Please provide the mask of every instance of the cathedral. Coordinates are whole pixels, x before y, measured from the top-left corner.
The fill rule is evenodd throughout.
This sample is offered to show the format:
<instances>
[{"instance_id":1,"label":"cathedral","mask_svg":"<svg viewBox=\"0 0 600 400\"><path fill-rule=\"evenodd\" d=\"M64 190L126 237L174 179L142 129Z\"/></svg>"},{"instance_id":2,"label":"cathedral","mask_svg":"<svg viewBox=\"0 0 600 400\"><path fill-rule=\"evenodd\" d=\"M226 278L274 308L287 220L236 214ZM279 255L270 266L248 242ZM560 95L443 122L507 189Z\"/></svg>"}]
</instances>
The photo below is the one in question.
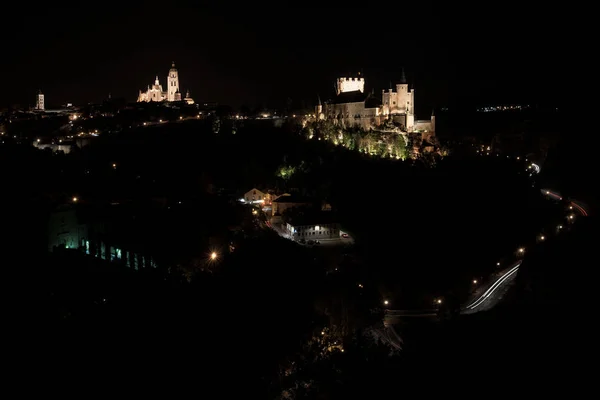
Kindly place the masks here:
<instances>
[{"instance_id":1,"label":"cathedral","mask_svg":"<svg viewBox=\"0 0 600 400\"><path fill-rule=\"evenodd\" d=\"M139 91L137 102L160 102L167 101L169 102L182 101L182 98L180 90L178 72L175 67L175 63L173 62L167 78L167 87L164 91L157 75L153 86L148 86L146 92ZM193 104L193 101L190 96L188 91L184 100L189 104Z\"/></svg>"},{"instance_id":2,"label":"cathedral","mask_svg":"<svg viewBox=\"0 0 600 400\"><path fill-rule=\"evenodd\" d=\"M385 120L390 119L402 126L403 131L410 132L417 132L435 133L435 120L432 114L431 120L415 120L415 109L414 104L415 89L409 87L403 69L400 82L388 90L383 90L380 98L375 96L373 92L366 94L364 77L360 76L350 78L346 77L338 78L336 85L336 97L323 106L320 101L316 108L317 118L334 120L345 126L360 126L366 129L379 125Z\"/></svg>"}]
</instances>

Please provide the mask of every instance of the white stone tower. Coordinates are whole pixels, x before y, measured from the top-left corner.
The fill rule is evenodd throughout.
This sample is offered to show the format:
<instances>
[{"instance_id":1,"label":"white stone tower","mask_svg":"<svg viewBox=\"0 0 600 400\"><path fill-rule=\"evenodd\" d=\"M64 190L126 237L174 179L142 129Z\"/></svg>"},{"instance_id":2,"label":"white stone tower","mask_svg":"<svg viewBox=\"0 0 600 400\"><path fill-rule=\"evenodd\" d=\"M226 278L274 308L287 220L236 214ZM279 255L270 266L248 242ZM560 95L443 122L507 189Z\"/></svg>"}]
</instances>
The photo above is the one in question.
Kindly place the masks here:
<instances>
[{"instance_id":1,"label":"white stone tower","mask_svg":"<svg viewBox=\"0 0 600 400\"><path fill-rule=\"evenodd\" d=\"M175 67L175 63L173 61L172 66L169 72L167 83L167 101L177 101L177 97L179 97L179 101L181 96L176 96L177 93L179 93L179 85L178 72Z\"/></svg>"},{"instance_id":2,"label":"white stone tower","mask_svg":"<svg viewBox=\"0 0 600 400\"><path fill-rule=\"evenodd\" d=\"M337 79L336 91L338 95L344 92L357 91L364 92L365 81L363 77L359 76L362 74L358 73L358 77L342 77Z\"/></svg>"},{"instance_id":3,"label":"white stone tower","mask_svg":"<svg viewBox=\"0 0 600 400\"><path fill-rule=\"evenodd\" d=\"M45 106L44 95L41 90L39 90L37 95L36 102L36 110L44 111L45 110Z\"/></svg>"}]
</instances>

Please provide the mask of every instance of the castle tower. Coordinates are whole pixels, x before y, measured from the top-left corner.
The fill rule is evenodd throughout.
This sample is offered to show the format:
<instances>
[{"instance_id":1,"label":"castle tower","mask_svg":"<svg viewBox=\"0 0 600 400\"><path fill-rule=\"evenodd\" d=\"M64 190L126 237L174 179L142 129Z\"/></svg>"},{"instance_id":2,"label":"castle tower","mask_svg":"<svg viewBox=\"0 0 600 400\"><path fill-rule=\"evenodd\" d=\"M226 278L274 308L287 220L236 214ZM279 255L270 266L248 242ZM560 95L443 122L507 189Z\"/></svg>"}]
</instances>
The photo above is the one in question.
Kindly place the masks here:
<instances>
[{"instance_id":1,"label":"castle tower","mask_svg":"<svg viewBox=\"0 0 600 400\"><path fill-rule=\"evenodd\" d=\"M179 85L178 72L176 68L174 62L172 62L172 66L169 72L167 83L167 101L177 101L176 99L178 96L181 101L181 95L177 96L176 95L179 91Z\"/></svg>"},{"instance_id":2,"label":"castle tower","mask_svg":"<svg viewBox=\"0 0 600 400\"><path fill-rule=\"evenodd\" d=\"M337 84L336 91L338 95L343 92L357 91L364 92L364 88L365 82L363 77L358 72L358 77L342 77L337 79Z\"/></svg>"},{"instance_id":3,"label":"castle tower","mask_svg":"<svg viewBox=\"0 0 600 400\"><path fill-rule=\"evenodd\" d=\"M408 89L408 85L405 74L404 68L402 68L400 83L396 84L397 100L397 104L402 113L409 114L411 107L411 96Z\"/></svg>"},{"instance_id":4,"label":"castle tower","mask_svg":"<svg viewBox=\"0 0 600 400\"><path fill-rule=\"evenodd\" d=\"M40 111L44 111L45 109L45 102L44 95L41 90L39 90L36 99L36 105L35 109Z\"/></svg>"}]
</instances>

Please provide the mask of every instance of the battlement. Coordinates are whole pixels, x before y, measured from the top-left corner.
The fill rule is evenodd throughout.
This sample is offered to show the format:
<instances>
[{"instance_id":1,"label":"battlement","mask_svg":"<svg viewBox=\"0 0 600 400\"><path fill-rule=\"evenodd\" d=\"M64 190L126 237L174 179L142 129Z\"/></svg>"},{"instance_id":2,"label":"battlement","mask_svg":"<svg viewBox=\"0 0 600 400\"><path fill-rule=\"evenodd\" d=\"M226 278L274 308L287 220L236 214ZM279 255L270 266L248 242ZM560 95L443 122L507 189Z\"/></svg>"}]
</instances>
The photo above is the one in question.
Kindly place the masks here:
<instances>
[{"instance_id":1,"label":"battlement","mask_svg":"<svg viewBox=\"0 0 600 400\"><path fill-rule=\"evenodd\" d=\"M337 94L344 92L356 91L360 91L364 93L364 89L365 81L363 77L341 77L337 79Z\"/></svg>"},{"instance_id":2,"label":"battlement","mask_svg":"<svg viewBox=\"0 0 600 400\"><path fill-rule=\"evenodd\" d=\"M359 78L351 77L342 77L337 79L339 80L337 81L364 81L364 78L360 77Z\"/></svg>"}]
</instances>

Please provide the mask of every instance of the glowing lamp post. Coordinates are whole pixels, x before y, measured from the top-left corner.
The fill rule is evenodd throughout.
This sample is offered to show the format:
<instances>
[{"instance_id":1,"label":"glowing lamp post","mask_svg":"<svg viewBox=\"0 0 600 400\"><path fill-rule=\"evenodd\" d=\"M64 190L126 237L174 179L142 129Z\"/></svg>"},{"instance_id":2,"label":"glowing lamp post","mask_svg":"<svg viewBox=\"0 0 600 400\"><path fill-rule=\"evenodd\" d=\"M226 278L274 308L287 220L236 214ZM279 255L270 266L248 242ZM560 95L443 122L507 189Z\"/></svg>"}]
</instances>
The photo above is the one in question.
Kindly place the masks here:
<instances>
[{"instance_id":1,"label":"glowing lamp post","mask_svg":"<svg viewBox=\"0 0 600 400\"><path fill-rule=\"evenodd\" d=\"M217 254L216 252L212 252L210 255L210 259L213 261L217 259Z\"/></svg>"}]
</instances>

